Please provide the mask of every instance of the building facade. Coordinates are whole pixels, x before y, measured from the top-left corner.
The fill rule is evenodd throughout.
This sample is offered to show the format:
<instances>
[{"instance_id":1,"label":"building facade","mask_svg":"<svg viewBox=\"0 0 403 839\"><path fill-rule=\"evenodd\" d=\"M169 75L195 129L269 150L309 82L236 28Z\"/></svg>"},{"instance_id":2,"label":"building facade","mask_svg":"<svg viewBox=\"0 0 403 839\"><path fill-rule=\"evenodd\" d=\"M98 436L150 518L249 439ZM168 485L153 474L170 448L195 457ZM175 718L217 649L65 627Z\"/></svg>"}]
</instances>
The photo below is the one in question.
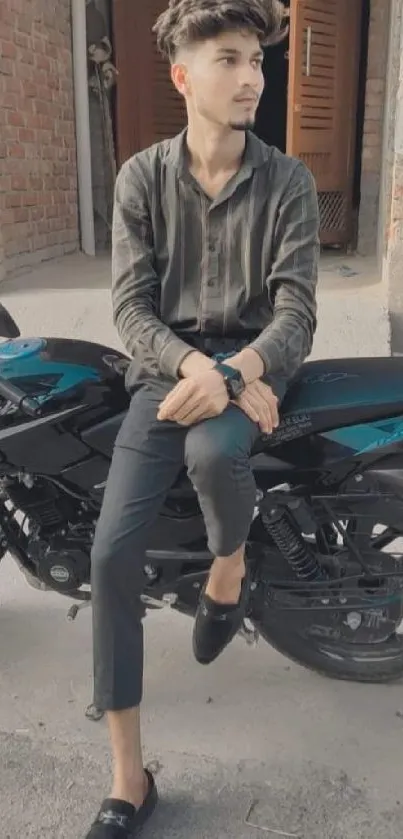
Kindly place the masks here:
<instances>
[{"instance_id":1,"label":"building facade","mask_svg":"<svg viewBox=\"0 0 403 839\"><path fill-rule=\"evenodd\" d=\"M70 0L2 0L0 8L0 270L3 275L36 264L42 260L65 254L77 249L79 241L77 203L76 152L72 65Z\"/></svg>"},{"instance_id":2,"label":"building facade","mask_svg":"<svg viewBox=\"0 0 403 839\"><path fill-rule=\"evenodd\" d=\"M344 134L345 150L337 166L349 174L348 187L353 217L348 245L359 253L376 258L388 293L393 349L403 353L403 0L300 0L285 0L291 22L290 50L273 52L275 62L267 72L269 98L283 87L288 101L264 100L259 124L262 135L273 120L264 115L280 114L274 140L286 147L291 136L295 153L302 136L301 157L310 153L313 164L319 162L322 174L332 174L336 168L318 145L317 136L336 146L330 127L312 100L326 93L329 102L321 101L321 107L334 108L333 128L349 115L350 133ZM73 62L70 0L4 0L0 5L0 277L44 260L79 248L76 130L74 106ZM181 129L185 118L183 104L170 88L168 69L157 55L149 29L167 0L92 0L112 25L115 64L118 69L115 123L115 133L118 162L145 145ZM339 77L338 97L329 104L333 89L337 86L337 67L350 61L352 86L357 92L349 100ZM329 197L337 196L337 186L317 176L329 208ZM347 48L342 32L351 34L353 8L358 49ZM101 174L92 131L92 153L98 180ZM98 192L104 184L93 179L95 211ZM335 224L335 212L331 211L325 223ZM140 49L133 49L137 38Z\"/></svg>"}]
</instances>

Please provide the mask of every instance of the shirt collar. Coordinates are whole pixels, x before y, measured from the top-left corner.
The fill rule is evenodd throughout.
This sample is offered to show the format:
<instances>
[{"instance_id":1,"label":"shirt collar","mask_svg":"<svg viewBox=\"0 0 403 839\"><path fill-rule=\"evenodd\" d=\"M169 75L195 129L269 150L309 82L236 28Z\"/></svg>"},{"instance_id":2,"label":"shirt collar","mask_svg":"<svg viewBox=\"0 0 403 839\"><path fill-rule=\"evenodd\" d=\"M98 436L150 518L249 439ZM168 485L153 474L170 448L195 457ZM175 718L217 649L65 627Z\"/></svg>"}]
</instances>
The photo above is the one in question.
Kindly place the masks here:
<instances>
[{"instance_id":1,"label":"shirt collar","mask_svg":"<svg viewBox=\"0 0 403 839\"><path fill-rule=\"evenodd\" d=\"M243 176L252 174L253 170L257 169L264 165L270 158L273 150L263 142L251 131L246 131L246 146L243 160L239 174ZM174 166L177 170L179 175L183 175L188 173L188 156L186 143L187 131L187 126L184 130L170 141L166 155L166 160L168 164Z\"/></svg>"}]
</instances>

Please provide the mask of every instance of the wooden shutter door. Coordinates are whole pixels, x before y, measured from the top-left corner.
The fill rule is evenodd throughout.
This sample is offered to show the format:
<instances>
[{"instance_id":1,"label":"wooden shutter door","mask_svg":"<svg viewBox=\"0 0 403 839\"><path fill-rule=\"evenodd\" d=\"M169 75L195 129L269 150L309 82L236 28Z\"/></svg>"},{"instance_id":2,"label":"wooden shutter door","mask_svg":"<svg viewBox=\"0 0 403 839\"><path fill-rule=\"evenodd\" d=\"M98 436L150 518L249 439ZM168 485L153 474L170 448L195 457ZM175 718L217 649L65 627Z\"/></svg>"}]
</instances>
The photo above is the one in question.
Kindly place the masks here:
<instances>
[{"instance_id":1,"label":"wooden shutter door","mask_svg":"<svg viewBox=\"0 0 403 839\"><path fill-rule=\"evenodd\" d=\"M156 41L152 28L159 14L167 8L167 0L114 0L113 9L115 60L119 75L117 81L116 124L118 159L120 165L130 156L156 142L174 136L186 125L186 111L184 103L171 82L169 64L160 55L156 46Z\"/></svg>"},{"instance_id":2,"label":"wooden shutter door","mask_svg":"<svg viewBox=\"0 0 403 839\"><path fill-rule=\"evenodd\" d=\"M348 244L352 234L352 198L355 158L355 133L360 55L360 29L362 0L291 0L290 15L290 72L288 102L287 148L288 154L301 158L313 172L317 183L321 216L321 240L323 244Z\"/></svg>"}]
</instances>

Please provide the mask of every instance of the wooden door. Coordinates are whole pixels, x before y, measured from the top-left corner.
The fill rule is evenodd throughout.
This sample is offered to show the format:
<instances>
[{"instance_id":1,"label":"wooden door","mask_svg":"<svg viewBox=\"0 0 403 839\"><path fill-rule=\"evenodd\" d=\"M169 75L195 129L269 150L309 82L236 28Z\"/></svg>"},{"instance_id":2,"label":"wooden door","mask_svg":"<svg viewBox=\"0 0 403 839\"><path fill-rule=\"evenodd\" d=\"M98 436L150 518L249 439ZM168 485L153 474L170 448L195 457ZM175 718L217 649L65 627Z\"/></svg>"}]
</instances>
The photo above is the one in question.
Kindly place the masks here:
<instances>
[{"instance_id":1,"label":"wooden door","mask_svg":"<svg viewBox=\"0 0 403 839\"><path fill-rule=\"evenodd\" d=\"M287 153L302 159L312 171L317 183L321 216L321 243L348 244L351 239L353 222L352 201L355 159L356 119L361 40L361 18L362 0L291 0L290 13L290 69L288 103Z\"/></svg>"},{"instance_id":2,"label":"wooden door","mask_svg":"<svg viewBox=\"0 0 403 839\"><path fill-rule=\"evenodd\" d=\"M118 71L116 113L117 152L119 165L132 155L156 142L174 136L186 125L186 112L183 100L176 91L171 81L169 63L164 60L158 52L152 28L159 14L167 8L167 0L113 0L113 16L115 59Z\"/></svg>"}]
</instances>

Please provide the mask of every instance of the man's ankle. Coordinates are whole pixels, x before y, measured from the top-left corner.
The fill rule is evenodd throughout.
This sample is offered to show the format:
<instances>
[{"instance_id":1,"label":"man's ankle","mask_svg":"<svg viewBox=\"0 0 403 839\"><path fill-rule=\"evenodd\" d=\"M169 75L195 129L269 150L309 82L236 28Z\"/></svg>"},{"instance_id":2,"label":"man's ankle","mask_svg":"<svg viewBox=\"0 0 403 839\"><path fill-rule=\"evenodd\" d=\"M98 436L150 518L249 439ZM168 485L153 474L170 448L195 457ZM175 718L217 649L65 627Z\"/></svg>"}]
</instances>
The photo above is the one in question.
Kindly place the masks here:
<instances>
[{"instance_id":1,"label":"man's ankle","mask_svg":"<svg viewBox=\"0 0 403 839\"><path fill-rule=\"evenodd\" d=\"M245 561L243 557L237 559L231 558L216 558L213 563L210 570L210 578L218 583L228 581L230 582L240 580L245 576L246 570Z\"/></svg>"},{"instance_id":2,"label":"man's ankle","mask_svg":"<svg viewBox=\"0 0 403 839\"><path fill-rule=\"evenodd\" d=\"M131 803L137 809L141 806L147 794L148 788L148 780L144 770L133 773L119 773L115 774L111 795L110 797Z\"/></svg>"}]
</instances>

